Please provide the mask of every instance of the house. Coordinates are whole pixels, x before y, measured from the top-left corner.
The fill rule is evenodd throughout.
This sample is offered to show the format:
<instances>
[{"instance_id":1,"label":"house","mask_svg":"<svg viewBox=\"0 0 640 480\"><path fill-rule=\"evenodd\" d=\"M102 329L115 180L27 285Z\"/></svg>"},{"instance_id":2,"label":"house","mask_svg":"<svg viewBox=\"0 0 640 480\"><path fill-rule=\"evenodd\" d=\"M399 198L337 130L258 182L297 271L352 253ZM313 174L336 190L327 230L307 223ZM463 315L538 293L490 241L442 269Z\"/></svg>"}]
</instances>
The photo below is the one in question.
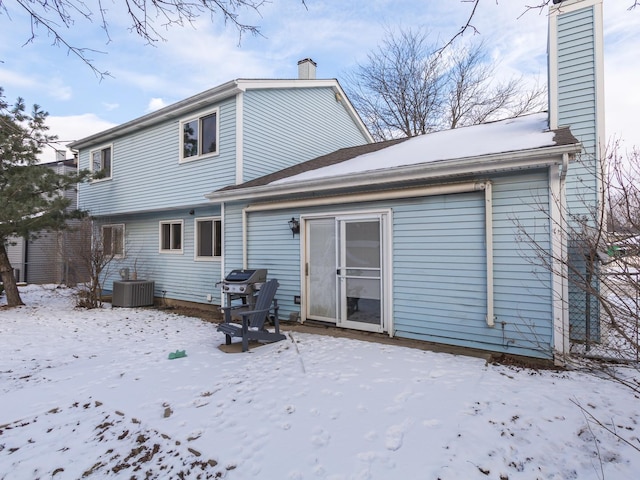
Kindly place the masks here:
<instances>
[{"instance_id":1,"label":"house","mask_svg":"<svg viewBox=\"0 0 640 480\"><path fill-rule=\"evenodd\" d=\"M99 178L79 186L79 207L87 211L100 224L105 250L115 256L104 284L108 288L122 274L155 281L155 296L170 301L221 305L220 289L214 286L228 269L223 242L227 226L223 225L224 207L208 201L204 195L212 190L245 182L340 148L369 143L373 139L350 103L337 80L316 79L314 62L306 58L298 63L299 78L288 80L257 80L239 79L231 81L129 122L73 143L69 147L79 151L79 167L98 173Z\"/></svg>"},{"instance_id":2,"label":"house","mask_svg":"<svg viewBox=\"0 0 640 480\"><path fill-rule=\"evenodd\" d=\"M72 145L80 150L80 164L107 171L104 179L81 188L80 203L102 222L105 238L121 238L122 264L135 265L156 282L156 296L203 303L224 301L212 286L235 268L264 269L281 283L278 293L280 316L401 337L560 361L569 351L572 326L580 324L580 311L572 306L565 268L560 261L544 267L539 260L566 257L571 239L566 237L564 204L575 213L598 204L591 181L598 166L598 143L602 138L601 82L602 0L565 0L550 7L549 54L550 112L404 139L373 144L335 81L328 81L326 112L332 119L311 129L300 119L290 127L315 132L320 128L328 144L298 141L293 149L287 143L299 135L273 126L254 103L279 98L270 104L270 112L291 92L309 94L302 84L318 80L278 81L237 81ZM220 137L211 157L195 152L198 135L208 112L215 113ZM210 237L213 241L206 253L200 246ZM256 139L270 143L256 152ZM588 155L590 162L576 161Z\"/></svg>"},{"instance_id":3,"label":"house","mask_svg":"<svg viewBox=\"0 0 640 480\"><path fill-rule=\"evenodd\" d=\"M546 112L503 121L445 131L386 144L370 144L343 149L244 184L212 192L207 197L224 206L225 258L229 264L246 268L266 268L281 284L278 295L281 314L300 312L301 321L317 320L349 328L408 338L551 359L554 351L566 348L553 332L566 330L564 304L554 301L562 296L562 282L538 262L538 249L562 248L555 222L564 221L552 198L564 194L566 168L582 148L567 127L549 131ZM293 239L288 223L292 217L300 223L300 234ZM529 234L538 246L530 245Z\"/></svg>"},{"instance_id":4,"label":"house","mask_svg":"<svg viewBox=\"0 0 640 480\"><path fill-rule=\"evenodd\" d=\"M26 239L21 237L12 237L6 246L8 257L14 269L14 275L17 282L26 282L36 284L62 284L73 285L85 279L84 271L78 263L74 253L77 237L69 230L55 232L40 231L35 238ZM60 151L57 161L41 164L59 174L68 174L77 172L77 163L75 159L65 159L64 152ZM70 189L64 192L64 196L70 200L69 210L77 209L77 189ZM71 226L79 222L75 220L70 220L66 222Z\"/></svg>"},{"instance_id":5,"label":"house","mask_svg":"<svg viewBox=\"0 0 640 480\"><path fill-rule=\"evenodd\" d=\"M571 342L585 336L585 293L572 287L567 268L561 260L572 253L571 218L592 212L598 205L599 144L603 142L602 97L602 2L597 0L567 0L550 8L549 50L550 112L390 142L346 148L245 183L213 191L206 196L213 202L224 206L226 264L248 268L265 268L280 281L279 302L281 312L305 321L316 320L346 328L384 333L388 335L559 361L569 352ZM292 239L287 226L299 223L299 237ZM597 305L590 310L597 318Z\"/></svg>"}]
</instances>

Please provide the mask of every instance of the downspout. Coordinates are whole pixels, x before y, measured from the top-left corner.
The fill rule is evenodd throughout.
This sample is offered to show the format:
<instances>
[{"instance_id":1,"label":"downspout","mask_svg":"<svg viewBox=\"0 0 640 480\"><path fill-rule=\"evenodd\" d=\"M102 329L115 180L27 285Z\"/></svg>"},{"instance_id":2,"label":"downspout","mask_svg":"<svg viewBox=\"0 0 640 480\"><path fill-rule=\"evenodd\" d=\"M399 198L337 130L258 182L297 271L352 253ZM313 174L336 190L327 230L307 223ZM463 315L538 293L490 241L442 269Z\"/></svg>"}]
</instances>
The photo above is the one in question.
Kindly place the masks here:
<instances>
[{"instance_id":1,"label":"downspout","mask_svg":"<svg viewBox=\"0 0 640 480\"><path fill-rule=\"evenodd\" d=\"M236 94L236 129L235 133L236 139L236 168L235 166L236 174L236 184L241 184L244 180L244 93L241 91Z\"/></svg>"},{"instance_id":2,"label":"downspout","mask_svg":"<svg viewBox=\"0 0 640 480\"><path fill-rule=\"evenodd\" d=\"M493 221L492 198L492 182L486 182L484 191L485 193L485 235L486 257L486 279L487 301L487 307L486 322L488 326L493 327L495 324L494 303L493 248Z\"/></svg>"},{"instance_id":3,"label":"downspout","mask_svg":"<svg viewBox=\"0 0 640 480\"><path fill-rule=\"evenodd\" d=\"M549 176L550 188L549 200L551 235L551 260L552 288L553 296L552 300L553 310L553 336L554 364L559 365L564 365L564 357L569 351L569 337L568 294L567 250L566 239L566 206L565 183L571 154L563 154L561 164L550 168Z\"/></svg>"},{"instance_id":4,"label":"downspout","mask_svg":"<svg viewBox=\"0 0 640 480\"><path fill-rule=\"evenodd\" d=\"M561 314L563 338L563 355L568 354L570 349L570 326L568 306L569 291L568 278L567 250L566 225L566 216L567 208L565 190L566 178L571 155L564 153L562 159L562 171L560 177L559 196L560 194L560 215L561 227L560 231L561 239L561 277L560 279L562 287L562 305Z\"/></svg>"},{"instance_id":5,"label":"downspout","mask_svg":"<svg viewBox=\"0 0 640 480\"><path fill-rule=\"evenodd\" d=\"M226 238L225 229L226 222L225 213L225 203L221 203L220 207L221 211L221 220L222 218L221 227L222 230L221 235L221 250L220 273L220 278L221 280L225 278L225 270L226 266L225 257L225 236ZM223 306L229 306L222 303L227 300L225 299L221 292L220 305Z\"/></svg>"},{"instance_id":6,"label":"downspout","mask_svg":"<svg viewBox=\"0 0 640 480\"><path fill-rule=\"evenodd\" d=\"M560 183L561 189L564 185L568 169L570 155L566 153L562 155L562 169L560 173Z\"/></svg>"},{"instance_id":7,"label":"downspout","mask_svg":"<svg viewBox=\"0 0 640 480\"><path fill-rule=\"evenodd\" d=\"M242 211L242 261L243 269L247 269L248 267L247 253L248 249L247 240L247 210L245 207Z\"/></svg>"}]
</instances>

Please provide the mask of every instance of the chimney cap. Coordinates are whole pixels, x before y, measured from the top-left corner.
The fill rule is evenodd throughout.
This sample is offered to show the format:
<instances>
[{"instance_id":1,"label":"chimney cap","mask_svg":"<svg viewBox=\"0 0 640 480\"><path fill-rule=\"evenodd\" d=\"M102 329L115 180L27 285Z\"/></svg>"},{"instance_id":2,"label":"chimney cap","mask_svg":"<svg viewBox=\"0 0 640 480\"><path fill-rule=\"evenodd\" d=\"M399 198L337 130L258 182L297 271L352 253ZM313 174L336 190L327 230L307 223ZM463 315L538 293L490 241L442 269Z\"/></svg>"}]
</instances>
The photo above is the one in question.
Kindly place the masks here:
<instances>
[{"instance_id":1,"label":"chimney cap","mask_svg":"<svg viewBox=\"0 0 640 480\"><path fill-rule=\"evenodd\" d=\"M317 64L313 60L309 58L305 58L298 62L298 78L302 80L316 80L316 72Z\"/></svg>"},{"instance_id":2,"label":"chimney cap","mask_svg":"<svg viewBox=\"0 0 640 480\"><path fill-rule=\"evenodd\" d=\"M317 63L310 58L305 58L298 61L298 65L300 65L304 63L309 62L313 64L313 65L317 67Z\"/></svg>"}]
</instances>

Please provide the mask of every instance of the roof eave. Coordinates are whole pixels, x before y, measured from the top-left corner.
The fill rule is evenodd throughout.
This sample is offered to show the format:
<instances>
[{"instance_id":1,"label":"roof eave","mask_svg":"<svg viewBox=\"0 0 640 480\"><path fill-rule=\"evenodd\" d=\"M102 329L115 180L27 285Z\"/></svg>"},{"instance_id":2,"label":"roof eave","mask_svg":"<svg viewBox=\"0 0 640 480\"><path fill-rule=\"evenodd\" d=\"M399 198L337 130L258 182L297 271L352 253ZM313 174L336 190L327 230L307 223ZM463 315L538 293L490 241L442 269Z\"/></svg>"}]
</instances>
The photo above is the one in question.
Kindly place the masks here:
<instances>
[{"instance_id":1,"label":"roof eave","mask_svg":"<svg viewBox=\"0 0 640 480\"><path fill-rule=\"evenodd\" d=\"M70 143L67 147L76 150L92 145L106 143L120 136L134 132L166 120L180 117L200 107L205 107L210 103L219 101L245 91L254 89L317 88L333 88L336 93L346 99L346 95L339 83L336 79L302 80L266 80L236 79L200 93L153 112L133 120L101 132ZM373 142L371 135L350 102L346 101L345 105L350 115L369 142Z\"/></svg>"},{"instance_id":2,"label":"roof eave","mask_svg":"<svg viewBox=\"0 0 640 480\"><path fill-rule=\"evenodd\" d=\"M563 154L578 154L581 150L580 144L543 147L513 152L467 157L371 171L356 175L335 176L305 181L286 183L277 183L225 191L214 191L204 196L211 201L221 203L250 199L269 198L312 192L317 195L323 192L366 186L377 186L405 181L426 180L450 176L477 174L535 168L561 164Z\"/></svg>"},{"instance_id":3,"label":"roof eave","mask_svg":"<svg viewBox=\"0 0 640 480\"><path fill-rule=\"evenodd\" d=\"M179 117L187 113L196 109L200 106L204 107L209 103L233 96L241 91L236 80L234 80L200 93L148 114L112 128L70 143L67 147L77 150L87 146L110 141L117 137L131 133L156 124L162 121Z\"/></svg>"}]
</instances>

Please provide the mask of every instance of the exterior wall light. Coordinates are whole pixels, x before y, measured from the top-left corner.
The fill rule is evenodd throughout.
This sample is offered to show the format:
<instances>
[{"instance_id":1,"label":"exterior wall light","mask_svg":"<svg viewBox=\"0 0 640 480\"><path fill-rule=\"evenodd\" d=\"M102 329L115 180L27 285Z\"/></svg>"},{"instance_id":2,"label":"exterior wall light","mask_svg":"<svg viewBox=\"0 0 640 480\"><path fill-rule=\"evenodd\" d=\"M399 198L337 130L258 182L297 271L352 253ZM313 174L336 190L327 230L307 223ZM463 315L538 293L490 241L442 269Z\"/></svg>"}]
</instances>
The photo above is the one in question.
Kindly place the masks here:
<instances>
[{"instance_id":1,"label":"exterior wall light","mask_svg":"<svg viewBox=\"0 0 640 480\"><path fill-rule=\"evenodd\" d=\"M295 238L295 234L299 234L300 230L300 226L299 221L292 217L290 221L288 221L289 228L291 229L293 236Z\"/></svg>"}]
</instances>

